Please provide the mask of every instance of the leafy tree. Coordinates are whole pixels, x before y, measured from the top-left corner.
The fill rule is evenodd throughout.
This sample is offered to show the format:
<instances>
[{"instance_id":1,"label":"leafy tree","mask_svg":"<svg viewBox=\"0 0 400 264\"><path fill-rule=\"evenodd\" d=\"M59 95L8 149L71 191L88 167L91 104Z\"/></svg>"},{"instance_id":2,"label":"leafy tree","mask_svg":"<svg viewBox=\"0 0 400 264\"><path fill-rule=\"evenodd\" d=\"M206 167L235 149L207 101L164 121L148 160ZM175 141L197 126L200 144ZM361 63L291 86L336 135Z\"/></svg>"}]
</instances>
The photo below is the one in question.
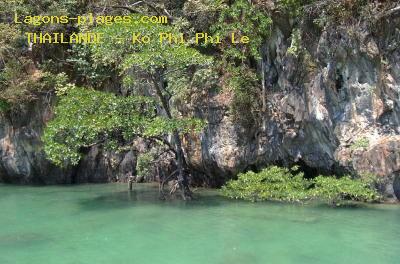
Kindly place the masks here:
<instances>
[{"instance_id":1,"label":"leafy tree","mask_svg":"<svg viewBox=\"0 0 400 264\"><path fill-rule=\"evenodd\" d=\"M113 76L117 75L113 68L108 66L102 66L96 65L93 60L91 50L88 45L73 45L70 51L71 55L67 58L67 62L72 64L74 69L73 76L77 83L81 83L94 88L99 88L104 87L105 82Z\"/></svg>"},{"instance_id":2,"label":"leafy tree","mask_svg":"<svg viewBox=\"0 0 400 264\"><path fill-rule=\"evenodd\" d=\"M147 127L146 124L151 124L151 118L152 102L148 98L140 97L118 97L114 94L76 87L71 87L65 91L62 89L59 90L60 98L55 110L56 117L47 124L43 138L45 145L45 150L49 158L56 164L60 166L71 164L76 165L79 161L82 154L80 150L97 144L106 143L110 147L115 146L117 135L120 136L120 140L128 141L132 139L132 136L139 132L144 132Z\"/></svg>"},{"instance_id":3,"label":"leafy tree","mask_svg":"<svg viewBox=\"0 0 400 264\"><path fill-rule=\"evenodd\" d=\"M123 37L130 32L134 32L142 36L147 35L154 37L149 43L141 43L121 45L117 46L110 42L105 45L99 45L94 47L94 53L96 58L104 63L118 63L122 74L131 80L138 76L144 82L151 84L148 91L150 95L155 98L162 111L158 111L158 115L162 116L171 121L175 119L172 107L172 100L174 96L180 89L185 88L185 85L177 86L169 85L171 77L175 79L179 76L182 82L173 82L178 84L189 81L191 74L192 66L197 65L207 66L211 63L211 59L201 54L196 50L184 44L175 44L167 41L160 43L159 36L164 33L169 33L174 36L178 36L180 32L178 27L167 25L137 23L132 23L127 26L123 26L116 24L112 26L99 28L98 31L106 35L110 35ZM172 133L178 170L178 181L185 199L190 198L190 194L189 185L186 173L187 167L183 151L178 129L173 129ZM180 116L176 112L175 116Z\"/></svg>"},{"instance_id":4,"label":"leafy tree","mask_svg":"<svg viewBox=\"0 0 400 264\"><path fill-rule=\"evenodd\" d=\"M118 68L125 81L125 85L130 87L131 96L125 97L120 97L110 94L76 88L66 92L56 109L56 119L49 124L45 137L46 151L51 159L59 164L69 161L76 164L80 158L79 151L81 147L87 147L94 144L108 142L117 145L124 145L136 136L140 136L152 139L156 138L165 144L170 145L175 155L177 166L177 178L182 191L183 198L188 200L191 196L187 174L187 165L183 152L180 134L190 131L199 131L205 123L200 120L183 116L173 109L173 98L180 90L185 88L195 70L192 66L199 65L206 66L212 63L210 59L187 45L166 43L159 43L158 34L168 32L179 35L179 28L172 26L136 23L126 25L116 24L97 28L96 31L106 36L125 37L133 32L143 35L151 35L154 39L149 43L121 43L117 44L113 40L92 47L93 57L98 64L113 65ZM139 82L147 87L144 91L138 91L133 83ZM172 143L165 141L166 135L172 135Z\"/></svg>"}]
</instances>

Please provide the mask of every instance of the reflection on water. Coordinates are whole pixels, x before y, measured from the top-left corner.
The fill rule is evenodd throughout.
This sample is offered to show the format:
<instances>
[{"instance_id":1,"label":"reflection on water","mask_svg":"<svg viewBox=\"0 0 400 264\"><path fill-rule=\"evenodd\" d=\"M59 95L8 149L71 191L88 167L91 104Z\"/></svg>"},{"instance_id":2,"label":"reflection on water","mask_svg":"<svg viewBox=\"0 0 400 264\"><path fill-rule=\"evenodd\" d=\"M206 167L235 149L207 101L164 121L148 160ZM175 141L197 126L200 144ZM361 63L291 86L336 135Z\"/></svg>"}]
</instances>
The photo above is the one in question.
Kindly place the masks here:
<instances>
[{"instance_id":1,"label":"reflection on water","mask_svg":"<svg viewBox=\"0 0 400 264\"><path fill-rule=\"evenodd\" d=\"M159 200L157 185L136 185L133 191L128 191L126 185L110 184L103 185L58 186L44 187L9 186L0 185L0 264L28 264L58 263L62 264L83 263L186 263L230 263L363 263L398 263L400 240L400 207L396 205L372 205L335 209L320 205L293 205L277 203L252 203L228 200L219 196L216 190L199 190L194 201L187 202L177 199Z\"/></svg>"}]
</instances>

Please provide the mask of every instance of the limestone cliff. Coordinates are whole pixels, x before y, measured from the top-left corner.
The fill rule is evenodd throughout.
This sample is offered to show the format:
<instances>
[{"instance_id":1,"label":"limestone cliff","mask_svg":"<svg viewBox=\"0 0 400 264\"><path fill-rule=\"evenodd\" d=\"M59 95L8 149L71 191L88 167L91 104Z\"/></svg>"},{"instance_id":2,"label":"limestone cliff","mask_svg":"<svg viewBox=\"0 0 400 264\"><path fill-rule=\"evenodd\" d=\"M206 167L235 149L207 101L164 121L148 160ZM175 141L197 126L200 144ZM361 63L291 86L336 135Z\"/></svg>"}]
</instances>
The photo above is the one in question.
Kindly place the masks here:
<instances>
[{"instance_id":1,"label":"limestone cliff","mask_svg":"<svg viewBox=\"0 0 400 264\"><path fill-rule=\"evenodd\" d=\"M295 24L275 13L273 30L263 47L264 84L266 89L266 108L261 112L259 120L248 126L235 122L229 109L229 97L216 93L210 93L205 100L200 102L204 107L196 110L198 115L207 119L208 125L199 136L186 135L184 144L188 161L194 169L193 182L218 186L241 171L261 168L271 164L291 165L298 164L309 174L326 173L374 173L383 178L383 190L389 197L396 193L400 198L400 46L400 19L395 17L378 18L373 22L363 20L343 26L329 23L320 28L306 18L300 23ZM0 181L18 183L60 183L83 182L106 182L135 171L136 156L132 151L124 154L106 153L97 147L90 150L78 166L62 170L53 166L45 159L40 138L45 123L51 116L51 102L44 97L26 107L18 114L8 114L0 117ZM194 110L194 104L185 106ZM298 36L300 41L293 41Z\"/></svg>"},{"instance_id":2,"label":"limestone cliff","mask_svg":"<svg viewBox=\"0 0 400 264\"><path fill-rule=\"evenodd\" d=\"M323 173L360 173L371 172L382 177L384 183L383 190L389 197L393 195L393 181L400 171L399 144L400 122L399 118L400 104L400 20L390 18L375 22L374 31L366 21L348 26L328 25L322 30L317 29L310 21L303 21L304 24L295 26L285 23L276 23L272 34L264 46L265 79L268 109L262 115L261 121L248 128L233 122L225 104L219 100L217 95L211 97L207 113L202 113L209 118L209 126L197 140L187 140L187 149L193 165L206 174L212 183L220 184L224 179L246 169L259 168L272 163L287 165L298 164L310 174ZM301 40L298 47L293 49L293 38L296 30L300 30Z\"/></svg>"}]
</instances>

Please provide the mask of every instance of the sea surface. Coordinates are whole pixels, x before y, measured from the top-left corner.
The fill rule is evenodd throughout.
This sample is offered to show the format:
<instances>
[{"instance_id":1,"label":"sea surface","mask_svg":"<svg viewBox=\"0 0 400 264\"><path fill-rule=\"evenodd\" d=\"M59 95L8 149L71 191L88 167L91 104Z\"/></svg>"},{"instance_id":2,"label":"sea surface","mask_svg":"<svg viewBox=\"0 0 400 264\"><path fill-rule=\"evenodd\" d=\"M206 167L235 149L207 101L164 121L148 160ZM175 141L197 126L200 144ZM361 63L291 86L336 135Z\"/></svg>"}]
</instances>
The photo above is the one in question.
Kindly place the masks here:
<instances>
[{"instance_id":1,"label":"sea surface","mask_svg":"<svg viewBox=\"0 0 400 264\"><path fill-rule=\"evenodd\" d=\"M400 205L364 205L356 207L334 208L318 204L296 205L277 203L253 203L228 200L219 196L217 190L195 190L196 200L188 202L177 200L163 201L159 199L157 186L140 183L130 192L125 184L102 184L98 185L56 186L36 187L0 185L0 264L165 264L223 264L282 263L311 264L316 263L331 264L373 264L400 264Z\"/></svg>"}]
</instances>

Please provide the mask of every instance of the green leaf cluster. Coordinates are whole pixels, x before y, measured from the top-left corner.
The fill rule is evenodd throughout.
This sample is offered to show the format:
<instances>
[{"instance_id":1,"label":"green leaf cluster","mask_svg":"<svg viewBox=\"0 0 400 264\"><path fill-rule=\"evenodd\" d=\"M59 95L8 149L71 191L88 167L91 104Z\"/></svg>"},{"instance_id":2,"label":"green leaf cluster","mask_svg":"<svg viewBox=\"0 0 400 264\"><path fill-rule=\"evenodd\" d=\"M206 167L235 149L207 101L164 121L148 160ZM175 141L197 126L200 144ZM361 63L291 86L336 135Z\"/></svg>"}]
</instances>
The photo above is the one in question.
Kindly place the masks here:
<instances>
[{"instance_id":1,"label":"green leaf cluster","mask_svg":"<svg viewBox=\"0 0 400 264\"><path fill-rule=\"evenodd\" d=\"M136 166L136 173L138 177L142 177L146 178L151 176L152 170L151 171L152 165L153 161L154 163L155 157L155 153L152 151L151 151L144 153L140 153L138 156Z\"/></svg>"},{"instance_id":2,"label":"green leaf cluster","mask_svg":"<svg viewBox=\"0 0 400 264\"><path fill-rule=\"evenodd\" d=\"M48 91L52 89L48 84L46 79L49 79L48 72L54 73L65 68L65 64L61 61L64 56L59 54L63 52L63 47L60 46L55 49L53 47L36 45L29 48L26 41L25 32L41 31L50 32L61 32L66 31L66 25L48 25L32 26L24 24L16 24L10 23L13 19L15 11L19 15L66 15L75 12L79 12L77 8L82 5L82 1L72 0L63 0L59 1L43 0L32 1L16 0L0 0L0 17L4 18L0 24L0 99L9 105L8 109L17 107L21 104L37 99L41 92ZM38 54L41 54L40 59Z\"/></svg>"},{"instance_id":3,"label":"green leaf cluster","mask_svg":"<svg viewBox=\"0 0 400 264\"><path fill-rule=\"evenodd\" d=\"M284 10L290 14L292 16L301 16L303 12L303 8L304 6L313 2L313 0L278 0L278 6L279 8Z\"/></svg>"},{"instance_id":4,"label":"green leaf cluster","mask_svg":"<svg viewBox=\"0 0 400 264\"><path fill-rule=\"evenodd\" d=\"M94 57L98 62L119 64L122 71L124 73L133 67L136 67L143 71L153 73L158 70L174 69L184 69L191 65L206 65L212 62L211 57L203 55L198 51L187 44L175 44L167 42L160 43L159 38L159 34L164 33L170 33L176 36L180 34L180 30L177 26L157 24L136 23L132 23L127 25L118 24L114 24L110 26L104 26L96 28L96 32L105 34L103 35L115 37L99 45L94 45L93 48ZM141 36L152 36L149 43L138 43L133 44L128 41L120 43L118 38L125 38L132 35L132 32ZM132 15L136 20L138 15Z\"/></svg>"},{"instance_id":5,"label":"green leaf cluster","mask_svg":"<svg viewBox=\"0 0 400 264\"><path fill-rule=\"evenodd\" d=\"M99 87L114 73L112 67L109 67L95 63L92 56L92 51L88 45L81 44L77 44L72 46L70 50L70 57L66 60L73 65L74 71L73 75L78 83L84 83L91 87Z\"/></svg>"},{"instance_id":6,"label":"green leaf cluster","mask_svg":"<svg viewBox=\"0 0 400 264\"><path fill-rule=\"evenodd\" d=\"M349 147L353 150L359 149L363 149L368 148L370 144L369 139L365 137L361 137L361 138L356 139L352 145Z\"/></svg>"},{"instance_id":7,"label":"green leaf cluster","mask_svg":"<svg viewBox=\"0 0 400 264\"><path fill-rule=\"evenodd\" d=\"M300 29L294 29L291 36L291 46L288 48L287 53L292 55L296 57L300 54L302 48L301 45L301 33Z\"/></svg>"},{"instance_id":8,"label":"green leaf cluster","mask_svg":"<svg viewBox=\"0 0 400 264\"><path fill-rule=\"evenodd\" d=\"M49 159L59 166L78 163L81 157L82 149L98 144L104 144L110 148L115 149L119 146L125 146L137 136L145 137L163 136L173 131L179 131L182 133L194 130L198 131L203 127L203 122L196 119L174 119L170 120L156 115L156 105L153 99L149 97L137 96L130 96L124 97L115 95L115 94L76 87L72 87L65 95L61 96L55 110L55 118L49 122L45 130L43 138L45 145L44 149Z\"/></svg>"},{"instance_id":9,"label":"green leaf cluster","mask_svg":"<svg viewBox=\"0 0 400 264\"><path fill-rule=\"evenodd\" d=\"M326 202L330 204L339 205L343 201L362 201L366 202L377 201L380 197L376 190L372 187L370 180L356 179L352 179L348 175L340 178L319 176L314 179L306 179L302 172L297 172L296 168L291 170L275 166L271 166L257 173L253 172L242 173L238 175L238 179L229 181L222 189L222 194L230 198L252 201L280 201L297 202L315 199Z\"/></svg>"},{"instance_id":10,"label":"green leaf cluster","mask_svg":"<svg viewBox=\"0 0 400 264\"><path fill-rule=\"evenodd\" d=\"M257 109L261 109L258 100L260 90L259 89L258 77L254 70L244 65L236 67L231 65L227 68L229 73L229 77L227 80L227 84L229 88L233 93L233 96L230 110L234 120L240 123L244 126L247 127L254 125L255 121L257 118Z\"/></svg>"},{"instance_id":11,"label":"green leaf cluster","mask_svg":"<svg viewBox=\"0 0 400 264\"><path fill-rule=\"evenodd\" d=\"M379 195L376 190L372 189L369 181L365 181L361 179L353 179L348 176L345 176L338 179L333 177L327 177L319 176L313 180L315 185L311 192L312 196L327 202L331 204L338 205L343 201L347 200L368 202L375 201L379 199Z\"/></svg>"},{"instance_id":12,"label":"green leaf cluster","mask_svg":"<svg viewBox=\"0 0 400 264\"><path fill-rule=\"evenodd\" d=\"M0 99L0 113L3 112L5 112L9 110L10 109L10 105L6 100L2 99Z\"/></svg>"},{"instance_id":13,"label":"green leaf cluster","mask_svg":"<svg viewBox=\"0 0 400 264\"><path fill-rule=\"evenodd\" d=\"M227 38L227 42L226 46L222 46L223 59L229 61L236 60L243 61L251 57L258 59L260 58L260 48L263 42L270 32L270 28L273 20L264 13L260 11L247 0L235 0L232 5L223 8L216 24L210 28L213 33L214 33ZM230 40L232 32L239 36L247 36L251 39L250 43L242 45L232 44Z\"/></svg>"},{"instance_id":14,"label":"green leaf cluster","mask_svg":"<svg viewBox=\"0 0 400 264\"><path fill-rule=\"evenodd\" d=\"M222 188L222 192L225 196L236 199L242 199L252 201L262 201L266 200L279 201L300 201L308 198L308 190L311 185L309 181L305 180L302 172L294 173L288 169L275 166L271 166L257 173L251 171L246 173L239 174L237 180L231 180Z\"/></svg>"}]
</instances>

